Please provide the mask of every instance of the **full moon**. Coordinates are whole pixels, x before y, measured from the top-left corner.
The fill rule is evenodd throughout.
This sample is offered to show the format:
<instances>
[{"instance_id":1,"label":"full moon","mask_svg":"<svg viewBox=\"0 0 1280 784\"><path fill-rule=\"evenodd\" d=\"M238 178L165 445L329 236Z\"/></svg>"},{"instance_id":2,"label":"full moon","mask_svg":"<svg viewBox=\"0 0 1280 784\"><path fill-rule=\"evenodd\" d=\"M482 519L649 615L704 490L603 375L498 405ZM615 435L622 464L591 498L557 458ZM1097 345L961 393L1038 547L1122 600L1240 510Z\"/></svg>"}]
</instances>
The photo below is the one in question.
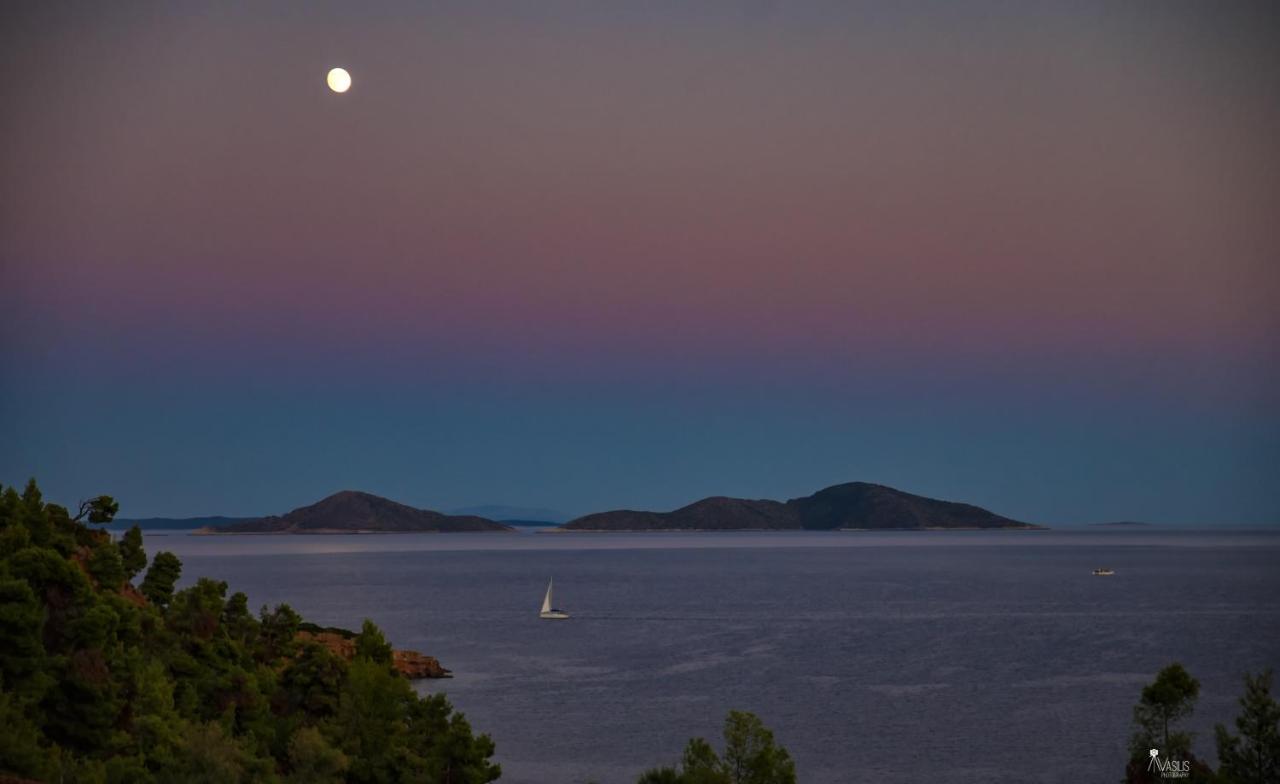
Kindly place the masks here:
<instances>
[{"instance_id":1,"label":"full moon","mask_svg":"<svg viewBox=\"0 0 1280 784\"><path fill-rule=\"evenodd\" d=\"M345 69L338 67L330 70L327 75L326 79L328 87L334 92L339 93L344 93L351 87L351 76Z\"/></svg>"}]
</instances>

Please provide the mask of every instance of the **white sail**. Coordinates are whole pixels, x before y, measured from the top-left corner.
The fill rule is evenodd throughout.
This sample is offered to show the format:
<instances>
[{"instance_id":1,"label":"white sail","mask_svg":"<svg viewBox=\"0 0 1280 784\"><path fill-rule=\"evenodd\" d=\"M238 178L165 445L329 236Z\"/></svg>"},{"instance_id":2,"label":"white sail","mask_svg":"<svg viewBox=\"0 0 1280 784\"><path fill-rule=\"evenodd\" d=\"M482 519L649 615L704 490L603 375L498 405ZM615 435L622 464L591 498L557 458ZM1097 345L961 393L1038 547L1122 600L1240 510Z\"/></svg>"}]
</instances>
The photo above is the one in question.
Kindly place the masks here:
<instances>
[{"instance_id":1,"label":"white sail","mask_svg":"<svg viewBox=\"0 0 1280 784\"><path fill-rule=\"evenodd\" d=\"M553 608L553 580L549 580L548 586L545 594L540 613L541 619L561 620L570 618L567 612Z\"/></svg>"}]
</instances>

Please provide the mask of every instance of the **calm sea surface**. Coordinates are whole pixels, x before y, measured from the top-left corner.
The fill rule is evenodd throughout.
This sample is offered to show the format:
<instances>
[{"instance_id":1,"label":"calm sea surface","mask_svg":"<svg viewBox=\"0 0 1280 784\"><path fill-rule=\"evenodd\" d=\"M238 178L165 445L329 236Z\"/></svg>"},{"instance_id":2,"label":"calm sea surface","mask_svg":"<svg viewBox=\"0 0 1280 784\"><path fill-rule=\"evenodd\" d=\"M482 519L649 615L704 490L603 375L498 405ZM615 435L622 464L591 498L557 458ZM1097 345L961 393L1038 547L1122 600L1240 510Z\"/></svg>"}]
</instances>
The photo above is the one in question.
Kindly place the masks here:
<instances>
[{"instance_id":1,"label":"calm sea surface","mask_svg":"<svg viewBox=\"0 0 1280 784\"><path fill-rule=\"evenodd\" d=\"M869 533L503 534L219 537L147 536L148 551L171 550L184 560L184 584L201 575L223 579L249 595L253 606L287 602L315 623L352 627L373 618L396 645L435 655L457 675L453 680L420 682L419 688L445 692L476 728L494 736L505 782L521 784L632 783L645 767L674 763L691 735L718 741L723 716L731 707L758 713L797 760L800 782L1069 782L1118 780L1122 773L1132 704L1160 666L1179 660L1203 683L1192 724L1199 754L1212 758L1212 724L1234 718L1243 672L1280 664L1280 532L1177 532L1113 531ZM557 604L574 615L568 622L539 621L537 611L549 576L555 577ZM1091 577L1095 566L1114 567L1114 578Z\"/></svg>"}]
</instances>

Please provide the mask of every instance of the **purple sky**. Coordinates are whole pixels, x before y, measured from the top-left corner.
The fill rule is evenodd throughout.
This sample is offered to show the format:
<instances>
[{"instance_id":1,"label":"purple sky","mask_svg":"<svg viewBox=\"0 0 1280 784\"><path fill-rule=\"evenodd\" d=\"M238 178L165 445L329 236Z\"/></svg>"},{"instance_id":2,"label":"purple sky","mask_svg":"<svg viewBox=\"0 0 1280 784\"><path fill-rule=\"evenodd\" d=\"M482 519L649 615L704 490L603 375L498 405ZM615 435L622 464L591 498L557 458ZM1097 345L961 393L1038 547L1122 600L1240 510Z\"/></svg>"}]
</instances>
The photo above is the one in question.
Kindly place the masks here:
<instances>
[{"instance_id":1,"label":"purple sky","mask_svg":"<svg viewBox=\"0 0 1280 784\"><path fill-rule=\"evenodd\" d=\"M0 483L36 476L60 500L112 491L132 515L277 513L349 486L436 508L500 502L580 512L607 507L667 508L707 494L789 497L857 478L981 504L1007 515L1042 522L1135 519L1183 522L1280 522L1280 87L1276 13L1265 4L965 3L389 3L168 4L10 4L0 31L3 100L0 200ZM354 76L349 94L329 93L323 75L338 64Z\"/></svg>"}]
</instances>

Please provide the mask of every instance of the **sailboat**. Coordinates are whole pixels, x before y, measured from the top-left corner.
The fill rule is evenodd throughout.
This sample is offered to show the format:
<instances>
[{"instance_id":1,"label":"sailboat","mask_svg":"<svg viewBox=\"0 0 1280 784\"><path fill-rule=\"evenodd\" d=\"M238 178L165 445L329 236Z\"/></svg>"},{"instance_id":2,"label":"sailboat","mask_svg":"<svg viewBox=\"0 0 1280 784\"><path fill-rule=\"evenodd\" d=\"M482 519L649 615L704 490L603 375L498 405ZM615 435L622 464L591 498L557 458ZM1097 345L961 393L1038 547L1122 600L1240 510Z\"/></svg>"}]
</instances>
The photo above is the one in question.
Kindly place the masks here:
<instances>
[{"instance_id":1,"label":"sailboat","mask_svg":"<svg viewBox=\"0 0 1280 784\"><path fill-rule=\"evenodd\" d=\"M539 616L542 619L567 619L570 617L568 613L553 607L552 601L553 593L553 577L549 582L544 598Z\"/></svg>"}]
</instances>

